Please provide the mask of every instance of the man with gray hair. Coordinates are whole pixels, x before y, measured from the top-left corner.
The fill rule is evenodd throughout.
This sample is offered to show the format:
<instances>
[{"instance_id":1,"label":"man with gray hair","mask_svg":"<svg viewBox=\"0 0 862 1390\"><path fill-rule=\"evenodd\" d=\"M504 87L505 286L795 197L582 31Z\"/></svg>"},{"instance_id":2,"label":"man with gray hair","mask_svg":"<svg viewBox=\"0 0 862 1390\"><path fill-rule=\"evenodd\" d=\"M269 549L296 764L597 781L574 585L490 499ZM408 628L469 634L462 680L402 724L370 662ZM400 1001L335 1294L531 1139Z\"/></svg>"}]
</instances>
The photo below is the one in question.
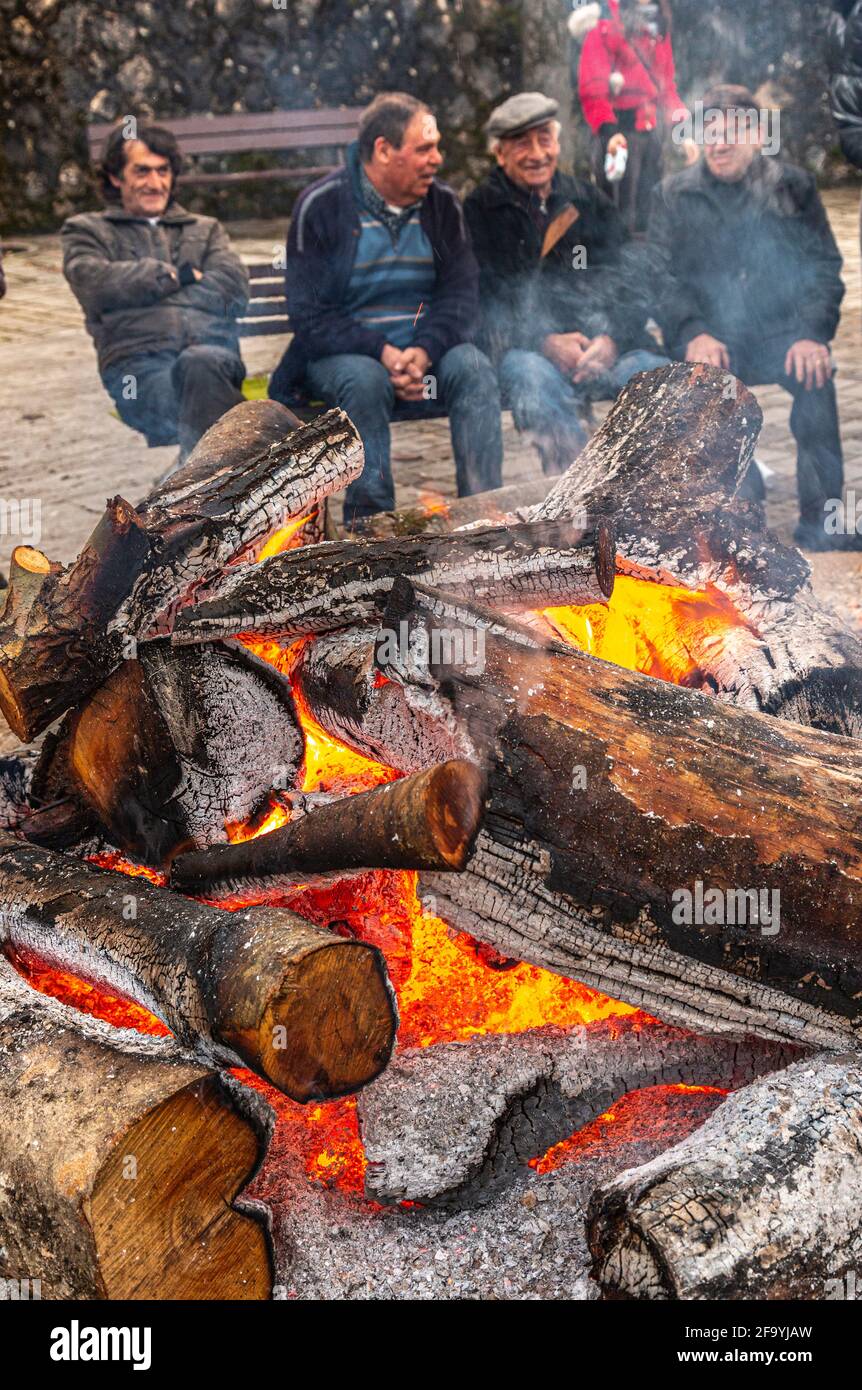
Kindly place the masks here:
<instances>
[{"instance_id":1,"label":"man with gray hair","mask_svg":"<svg viewBox=\"0 0 862 1390\"><path fill-rule=\"evenodd\" d=\"M502 452L499 391L491 363L471 342L478 314L478 273L460 205L452 190L435 179L442 160L436 119L425 105L404 93L378 95L360 120L358 140L347 151L346 166L311 187L299 198L287 242L286 297L296 336L270 382L270 396L289 405L316 398L346 410L362 437L366 461L362 475L346 492L345 523L395 506L390 457L390 421L449 415L459 496L487 490L501 484Z\"/></svg>"},{"instance_id":2,"label":"man with gray hair","mask_svg":"<svg viewBox=\"0 0 862 1390\"><path fill-rule=\"evenodd\" d=\"M504 401L511 407L517 428L532 435L547 473L560 473L569 467L587 440L579 415L586 400L613 398L635 373L666 364L646 330L647 292L637 255L624 249L625 233L615 208L599 190L560 171L558 103L540 93L521 93L494 110L486 128L497 168L466 200L465 213L480 267L481 344L498 367Z\"/></svg>"}]
</instances>

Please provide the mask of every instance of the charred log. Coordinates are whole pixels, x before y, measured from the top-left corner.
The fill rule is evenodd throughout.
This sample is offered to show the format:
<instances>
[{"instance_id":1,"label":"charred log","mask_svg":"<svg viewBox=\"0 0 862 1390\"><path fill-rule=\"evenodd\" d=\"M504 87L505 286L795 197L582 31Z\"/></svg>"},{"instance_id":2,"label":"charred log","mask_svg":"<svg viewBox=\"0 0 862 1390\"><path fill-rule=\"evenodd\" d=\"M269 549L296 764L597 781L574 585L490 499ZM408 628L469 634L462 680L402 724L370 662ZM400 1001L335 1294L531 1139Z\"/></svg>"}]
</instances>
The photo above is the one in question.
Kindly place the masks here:
<instances>
[{"instance_id":1,"label":"charred log","mask_svg":"<svg viewBox=\"0 0 862 1390\"><path fill-rule=\"evenodd\" d=\"M364 793L328 803L263 836L229 846L181 856L172 863L170 881L177 891L206 896L210 901L233 896L246 900L254 892L265 898L286 881L295 882L300 875L373 868L454 871L462 871L478 830L482 814L483 776L479 769L470 763L452 761Z\"/></svg>"},{"instance_id":2,"label":"charred log","mask_svg":"<svg viewBox=\"0 0 862 1390\"><path fill-rule=\"evenodd\" d=\"M844 1297L844 1276L857 1272L862 1251L862 1204L858 1179L862 1118L862 1067L857 1056L816 1056L762 1079L735 1094L691 1136L644 1167L627 1170L594 1194L590 1210L589 1237L594 1273L606 1298L667 1300L766 1299L812 1299Z\"/></svg>"},{"instance_id":3,"label":"charred log","mask_svg":"<svg viewBox=\"0 0 862 1390\"><path fill-rule=\"evenodd\" d=\"M545 476L528 481L465 497L442 499L431 504L417 504L391 512L379 513L354 523L350 535L378 539L434 534L440 535L481 523L488 525L527 520L527 509L535 508L545 500L553 481Z\"/></svg>"},{"instance_id":4,"label":"charred log","mask_svg":"<svg viewBox=\"0 0 862 1390\"><path fill-rule=\"evenodd\" d=\"M612 527L608 519L583 520L482 528L447 536L333 543L277 556L228 582L219 596L179 614L174 630L174 642L187 643L251 632L285 637L331 632L368 621L382 611L396 575L411 575L451 592L490 601L505 608L532 608L553 603L604 603L613 591L615 553Z\"/></svg>"},{"instance_id":5,"label":"charred log","mask_svg":"<svg viewBox=\"0 0 862 1390\"><path fill-rule=\"evenodd\" d=\"M396 1020L392 993L380 952L360 942L337 937L283 910L263 909L240 913L226 913L195 903L135 878L100 869L5 837L0 838L0 938L24 958L35 957L140 1003L164 1021L182 1047L208 1067L247 1065L294 1099L302 1101L349 1093L373 1078L386 1065L393 1046Z\"/></svg>"},{"instance_id":6,"label":"charred log","mask_svg":"<svg viewBox=\"0 0 862 1390\"><path fill-rule=\"evenodd\" d=\"M164 866L177 852L228 841L230 826L245 823L269 803L272 788L292 788L302 761L303 743L288 682L276 669L236 643L177 651L161 641L141 646L139 659L125 662L71 717L68 763L73 786L120 847L149 865Z\"/></svg>"},{"instance_id":7,"label":"charred log","mask_svg":"<svg viewBox=\"0 0 862 1390\"><path fill-rule=\"evenodd\" d=\"M102 1023L33 991L0 956L0 1188L0 1277L11 1280L39 1279L42 1299L266 1299L271 1295L272 1277L269 1242L258 1211L234 1200L263 1161L272 1129L272 1112L261 1096L187 1058L172 1040L146 1037Z\"/></svg>"}]
</instances>

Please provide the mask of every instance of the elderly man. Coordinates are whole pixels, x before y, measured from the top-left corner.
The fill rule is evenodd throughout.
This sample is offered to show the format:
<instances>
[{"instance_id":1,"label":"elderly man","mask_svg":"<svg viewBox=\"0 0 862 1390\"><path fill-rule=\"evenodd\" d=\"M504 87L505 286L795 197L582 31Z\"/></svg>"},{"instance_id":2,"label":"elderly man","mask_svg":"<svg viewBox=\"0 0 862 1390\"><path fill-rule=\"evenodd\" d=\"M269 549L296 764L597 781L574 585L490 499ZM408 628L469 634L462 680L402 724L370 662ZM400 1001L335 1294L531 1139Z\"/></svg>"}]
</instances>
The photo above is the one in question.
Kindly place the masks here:
<instances>
[{"instance_id":1,"label":"elderly man","mask_svg":"<svg viewBox=\"0 0 862 1390\"><path fill-rule=\"evenodd\" d=\"M778 383L794 397L790 425L797 443L797 477L801 518L794 536L804 547L819 550L845 545L845 537L828 535L825 523L828 502L841 503L843 464L830 344L838 325L844 289L841 278L842 260L812 175L763 151L761 113L750 90L722 85L704 95L703 159L695 166L665 180L655 192L650 228L651 245L663 280L657 312L668 349L676 359L712 364L752 385Z\"/></svg>"},{"instance_id":2,"label":"elderly man","mask_svg":"<svg viewBox=\"0 0 862 1390\"><path fill-rule=\"evenodd\" d=\"M394 491L390 458L390 420L417 419L445 413L449 415L459 496L500 486L502 455L499 394L493 368L471 342L478 310L478 272L455 193L435 178L442 161L437 123L428 108L407 94L391 93L378 96L361 117L358 141L348 149L346 166L308 189L297 203L287 242L286 294L295 336L270 385L270 395L289 405L316 398L344 409L358 428L366 451L363 475L346 491L346 523L394 507Z\"/></svg>"},{"instance_id":3,"label":"elderly man","mask_svg":"<svg viewBox=\"0 0 862 1390\"><path fill-rule=\"evenodd\" d=\"M586 399L612 398L635 373L666 364L645 330L647 295L632 252L624 252L624 233L615 209L600 190L560 172L558 104L540 93L524 93L509 99L494 111L486 127L497 168L467 199L465 213L480 268L481 342L498 366L504 401L510 405L517 428L532 433L547 473L565 471L584 446L586 436L579 416Z\"/></svg>"},{"instance_id":4,"label":"elderly man","mask_svg":"<svg viewBox=\"0 0 862 1390\"><path fill-rule=\"evenodd\" d=\"M175 201L174 190L182 159L173 134L157 126L140 126L131 139L120 126L109 136L100 170L106 210L69 217L62 230L64 274L85 312L86 325L96 345L100 375L124 422L145 435L150 446L179 443L181 460L208 428L243 397L240 388L246 372L239 354L236 320L248 301L248 276L217 220L188 213Z\"/></svg>"}]
</instances>

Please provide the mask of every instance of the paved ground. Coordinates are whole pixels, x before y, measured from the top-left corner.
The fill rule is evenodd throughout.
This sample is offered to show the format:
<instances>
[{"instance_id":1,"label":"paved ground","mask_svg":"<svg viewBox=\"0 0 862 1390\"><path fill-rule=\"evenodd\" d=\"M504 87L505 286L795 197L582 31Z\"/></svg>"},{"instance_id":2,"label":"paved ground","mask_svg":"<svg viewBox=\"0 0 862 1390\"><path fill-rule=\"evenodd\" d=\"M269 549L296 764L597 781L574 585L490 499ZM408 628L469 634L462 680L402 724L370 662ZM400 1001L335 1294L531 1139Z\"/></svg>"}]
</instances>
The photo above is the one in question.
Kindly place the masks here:
<instances>
[{"instance_id":1,"label":"paved ground","mask_svg":"<svg viewBox=\"0 0 862 1390\"><path fill-rule=\"evenodd\" d=\"M62 276L58 236L10 238L6 264L9 292L0 305L0 405L4 427L0 440L0 500L38 498L41 505L41 546L53 559L68 561L75 555L103 509L106 496L117 492L136 502L173 458L175 449L151 449L117 419L97 377L93 347L82 326L79 309ZM862 289L858 232L858 190L851 188L830 192L825 200L844 255L847 293L842 324L835 345L849 487L856 487L862 503ZM454 493L453 468L446 423L396 426L393 453L399 503L409 502L422 492ZM757 456L773 470L768 503L770 524L788 541L796 518L795 453L788 427L789 399L777 387L756 390L766 418ZM815 582L820 592L862 624L862 556L812 556ZM250 261L271 258L284 230L277 222L236 224L230 229L241 254ZM505 480L512 483L540 473L535 452L522 445L507 418ZM265 372L275 366L287 339L250 339L243 348L250 374ZM0 566L5 570L18 535L3 534L5 509L0 508Z\"/></svg>"}]
</instances>

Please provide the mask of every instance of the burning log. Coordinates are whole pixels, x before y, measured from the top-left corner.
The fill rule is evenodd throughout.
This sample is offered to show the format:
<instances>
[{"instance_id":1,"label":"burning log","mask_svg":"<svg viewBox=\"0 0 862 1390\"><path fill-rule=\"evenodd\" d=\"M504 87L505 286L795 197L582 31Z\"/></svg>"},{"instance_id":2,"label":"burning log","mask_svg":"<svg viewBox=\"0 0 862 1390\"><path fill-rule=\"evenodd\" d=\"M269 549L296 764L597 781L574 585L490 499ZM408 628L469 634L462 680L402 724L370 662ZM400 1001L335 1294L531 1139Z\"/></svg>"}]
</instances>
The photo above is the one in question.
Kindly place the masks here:
<instances>
[{"instance_id":1,"label":"burning log","mask_svg":"<svg viewBox=\"0 0 862 1390\"><path fill-rule=\"evenodd\" d=\"M607 1299L816 1299L846 1296L845 1276L858 1270L862 1236L859 1159L862 1136L862 1069L858 1056L818 1056L797 1063L736 1093L690 1137L644 1166L624 1172L595 1193L590 1208L589 1239L596 1277Z\"/></svg>"},{"instance_id":2,"label":"burning log","mask_svg":"<svg viewBox=\"0 0 862 1390\"><path fill-rule=\"evenodd\" d=\"M176 650L163 640L141 646L138 660L127 661L71 716L68 761L71 783L109 832L113 843L147 864L162 866L181 850L227 842L229 825L245 823L268 804L273 787L292 789L302 761L303 743L288 682L275 668L238 644Z\"/></svg>"},{"instance_id":3,"label":"burning log","mask_svg":"<svg viewBox=\"0 0 862 1390\"><path fill-rule=\"evenodd\" d=\"M382 1078L364 1091L357 1106L367 1162L365 1192L380 1202L418 1201L426 1205L472 1205L490 1200L526 1163L587 1125L631 1090L666 1084L710 1085L728 1089L747 1085L755 1077L795 1061L798 1050L739 1036L700 1037L660 1025L640 1025L629 1019L613 1019L571 1030L542 1029L511 1036L494 1036L400 1052Z\"/></svg>"},{"instance_id":4,"label":"burning log","mask_svg":"<svg viewBox=\"0 0 862 1390\"><path fill-rule=\"evenodd\" d=\"M206 896L210 901L232 896L245 900L255 892L265 899L286 883L295 883L302 875L373 868L452 871L462 871L480 825L484 776L472 763L452 761L378 788L325 804L258 838L225 847L182 855L172 863L170 883L178 891Z\"/></svg>"},{"instance_id":5,"label":"burning log","mask_svg":"<svg viewBox=\"0 0 862 1390\"><path fill-rule=\"evenodd\" d=\"M481 528L452 535L374 541L336 542L279 555L227 582L221 595L178 614L173 640L182 644L243 633L270 634L281 638L325 633L365 622L382 611L396 575L413 575L453 593L488 599L502 606L532 608L553 603L604 603L613 591L615 547L610 521L601 519Z\"/></svg>"},{"instance_id":6,"label":"burning log","mask_svg":"<svg viewBox=\"0 0 862 1390\"><path fill-rule=\"evenodd\" d=\"M344 413L332 411L276 443L268 443L275 429L292 429L294 416L269 403L256 402L236 407L205 436L184 468L136 509L115 497L78 559L65 571L28 546L16 550L0 631L0 709L21 741L31 741L67 709L78 704L126 658L135 656L135 642L166 631L176 609L189 592L216 578L240 553L250 555L289 518L301 517L361 473L363 454L358 436ZM263 416L251 406L264 406Z\"/></svg>"},{"instance_id":7,"label":"burning log","mask_svg":"<svg viewBox=\"0 0 862 1390\"><path fill-rule=\"evenodd\" d=\"M314 927L288 911L264 908L229 914L184 899L139 879L101 869L0 836L0 938L24 958L35 957L140 1003L163 1020L185 1050L209 1067L246 1065L294 1099L302 1101L350 1093L368 1082L387 1064L394 1042L396 1019L392 991L379 950Z\"/></svg>"},{"instance_id":8,"label":"burning log","mask_svg":"<svg viewBox=\"0 0 862 1390\"><path fill-rule=\"evenodd\" d=\"M361 754L408 773L455 758L472 758L475 752L465 731L459 728L447 704L429 690L383 678L375 664L379 628L369 627L335 633L305 644L290 679L318 723L332 735Z\"/></svg>"},{"instance_id":9,"label":"burning log","mask_svg":"<svg viewBox=\"0 0 862 1390\"><path fill-rule=\"evenodd\" d=\"M862 738L862 643L811 590L809 565L798 551L787 549L763 528L761 508L731 497L747 471L763 418L757 403L741 382L716 369L700 365L677 364L635 377L620 395L603 424L575 463L531 514L534 519L561 519L601 505L613 512L618 543L618 571L718 595L729 601L742 620L712 643L687 632L687 641L695 642L700 685L745 706L836 733Z\"/></svg>"},{"instance_id":10,"label":"burning log","mask_svg":"<svg viewBox=\"0 0 862 1390\"><path fill-rule=\"evenodd\" d=\"M429 534L441 535L481 523L488 525L526 520L529 511L544 501L554 481L545 476L466 497L441 499L432 505L420 503L391 512L378 513L354 523L350 535L378 539Z\"/></svg>"},{"instance_id":11,"label":"burning log","mask_svg":"<svg viewBox=\"0 0 862 1390\"><path fill-rule=\"evenodd\" d=\"M435 665L430 630L447 600L438 595L436 615L424 607L407 580L398 581L385 624L409 623L413 670L387 673L432 687L467 729L474 746L487 749L490 772L486 816L473 858L462 876L420 875L420 895L431 893L437 914L503 953L562 973L667 1020L705 1031L725 1028L823 1047L845 1048L854 1042L862 994L862 841L857 807L862 799L862 749L853 742L756 715L559 647L542 650L528 635L485 630L482 669ZM415 656L421 651L433 653L421 676ZM471 606L459 601L460 621Z\"/></svg>"},{"instance_id":12,"label":"burning log","mask_svg":"<svg viewBox=\"0 0 862 1390\"><path fill-rule=\"evenodd\" d=\"M123 656L123 635L108 633L108 625L140 573L150 553L151 542L130 504L115 496L75 563L65 571L31 547L18 547L13 553L5 608L0 625L0 707L11 729L22 742L29 742L77 700L100 683Z\"/></svg>"},{"instance_id":13,"label":"burning log","mask_svg":"<svg viewBox=\"0 0 862 1390\"><path fill-rule=\"evenodd\" d=\"M263 1161L272 1129L272 1113L263 1098L224 1073L215 1074L185 1056L172 1039L147 1037L102 1023L31 989L0 955L0 1259L0 1277L14 1281L39 1278L43 1299L264 1299L270 1297L272 1277L268 1238L258 1209L234 1200Z\"/></svg>"}]
</instances>

